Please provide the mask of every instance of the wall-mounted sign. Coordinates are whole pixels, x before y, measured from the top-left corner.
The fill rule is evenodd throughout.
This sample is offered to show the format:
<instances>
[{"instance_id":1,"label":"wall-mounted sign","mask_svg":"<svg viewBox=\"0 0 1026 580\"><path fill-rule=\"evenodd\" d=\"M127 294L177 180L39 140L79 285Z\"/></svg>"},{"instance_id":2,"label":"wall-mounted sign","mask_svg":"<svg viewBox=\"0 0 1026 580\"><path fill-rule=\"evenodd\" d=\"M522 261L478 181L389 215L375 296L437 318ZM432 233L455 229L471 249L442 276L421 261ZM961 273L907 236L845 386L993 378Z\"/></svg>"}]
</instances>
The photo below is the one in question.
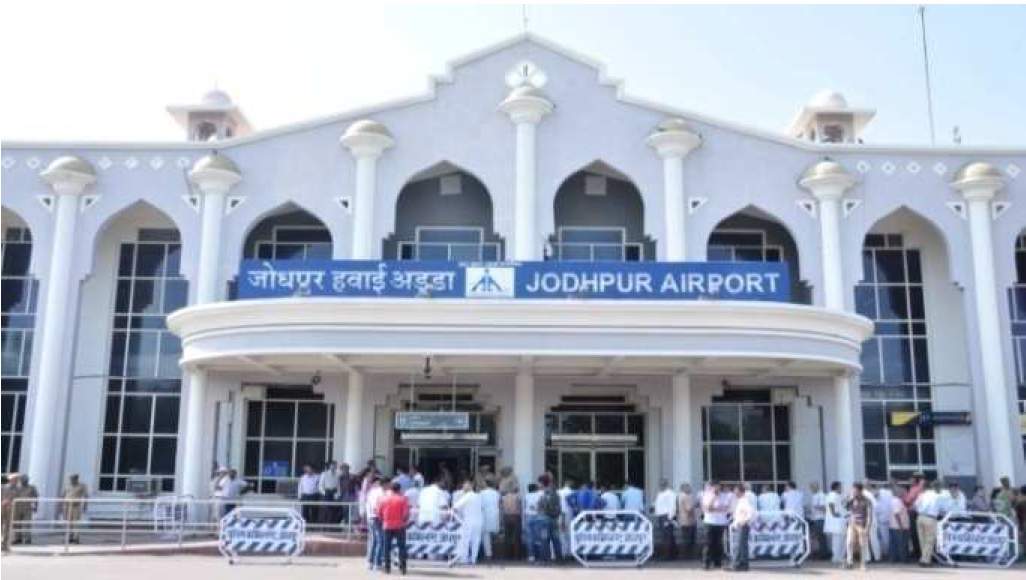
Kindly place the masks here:
<instances>
[{"instance_id":1,"label":"wall-mounted sign","mask_svg":"<svg viewBox=\"0 0 1026 580\"><path fill-rule=\"evenodd\" d=\"M402 431L467 431L470 427L469 413L465 412L418 411L409 411L405 412L397 412L395 418L395 429Z\"/></svg>"},{"instance_id":2,"label":"wall-mounted sign","mask_svg":"<svg viewBox=\"0 0 1026 580\"><path fill-rule=\"evenodd\" d=\"M890 417L890 425L894 427L914 425L921 427L928 427L944 425L971 425L971 413L966 411L893 411Z\"/></svg>"},{"instance_id":3,"label":"wall-mounted sign","mask_svg":"<svg viewBox=\"0 0 1026 580\"><path fill-rule=\"evenodd\" d=\"M364 297L507 298L576 298L674 300L755 300L785 302L790 300L790 277L787 264L780 262L598 262L548 261L508 263L468 263L420 261L328 260L244 260L238 279L238 298L257 298L303 296Z\"/></svg>"}]
</instances>

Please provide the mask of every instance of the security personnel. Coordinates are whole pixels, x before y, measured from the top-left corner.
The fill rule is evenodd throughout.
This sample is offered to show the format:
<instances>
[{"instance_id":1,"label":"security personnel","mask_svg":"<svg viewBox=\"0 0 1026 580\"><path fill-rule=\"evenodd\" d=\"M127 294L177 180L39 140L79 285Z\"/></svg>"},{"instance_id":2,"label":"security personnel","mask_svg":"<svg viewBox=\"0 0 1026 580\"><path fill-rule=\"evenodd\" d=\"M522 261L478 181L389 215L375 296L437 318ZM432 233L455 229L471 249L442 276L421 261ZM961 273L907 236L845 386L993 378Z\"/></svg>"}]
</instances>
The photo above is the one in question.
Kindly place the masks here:
<instances>
[{"instance_id":1,"label":"security personnel","mask_svg":"<svg viewBox=\"0 0 1026 580\"><path fill-rule=\"evenodd\" d=\"M20 527L20 531L15 534L14 540L14 544L31 544L31 530L33 515L37 508L38 491L29 481L29 477L22 473L18 478L18 484L13 495L13 499L17 500L14 506L14 520L21 522Z\"/></svg>"},{"instance_id":2,"label":"security personnel","mask_svg":"<svg viewBox=\"0 0 1026 580\"><path fill-rule=\"evenodd\" d=\"M2 529L2 551L7 553L11 540L11 528L13 517L13 501L18 492L17 487L20 474L16 473L12 473L7 476L7 480L0 493L0 521Z\"/></svg>"},{"instance_id":3,"label":"security personnel","mask_svg":"<svg viewBox=\"0 0 1026 580\"><path fill-rule=\"evenodd\" d=\"M68 542L77 544L81 542L77 528L77 524L81 519L86 509L86 505L85 501L88 496L88 489L86 485L80 482L78 474L73 474L69 476L69 483L63 494L64 503L62 503L61 510L68 523Z\"/></svg>"}]
</instances>

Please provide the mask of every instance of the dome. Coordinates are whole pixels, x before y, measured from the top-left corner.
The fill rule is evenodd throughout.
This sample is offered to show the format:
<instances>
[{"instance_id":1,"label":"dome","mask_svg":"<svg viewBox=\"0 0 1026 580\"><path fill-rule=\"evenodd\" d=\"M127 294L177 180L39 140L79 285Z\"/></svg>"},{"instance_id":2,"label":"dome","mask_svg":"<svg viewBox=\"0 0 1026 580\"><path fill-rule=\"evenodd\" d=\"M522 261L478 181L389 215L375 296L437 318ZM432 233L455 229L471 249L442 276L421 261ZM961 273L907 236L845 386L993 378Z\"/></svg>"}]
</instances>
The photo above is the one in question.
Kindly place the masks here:
<instances>
[{"instance_id":1,"label":"dome","mask_svg":"<svg viewBox=\"0 0 1026 580\"><path fill-rule=\"evenodd\" d=\"M506 100L509 100L519 98L537 98L544 99L545 97L541 90L531 85L526 84L515 87L511 90Z\"/></svg>"},{"instance_id":2,"label":"dome","mask_svg":"<svg viewBox=\"0 0 1026 580\"><path fill-rule=\"evenodd\" d=\"M690 132L691 130L685 120L678 117L671 117L664 120L657 125L657 131L661 132L676 131L685 131Z\"/></svg>"},{"instance_id":3,"label":"dome","mask_svg":"<svg viewBox=\"0 0 1026 580\"><path fill-rule=\"evenodd\" d=\"M811 166L802 174L801 181L812 180L834 177L851 177L846 168L838 162L829 159L825 159Z\"/></svg>"},{"instance_id":4,"label":"dome","mask_svg":"<svg viewBox=\"0 0 1026 580\"><path fill-rule=\"evenodd\" d=\"M391 134L384 125L376 121L364 119L355 122L348 127L342 138L346 138L358 135L376 135L390 138Z\"/></svg>"},{"instance_id":5,"label":"dome","mask_svg":"<svg viewBox=\"0 0 1026 580\"><path fill-rule=\"evenodd\" d=\"M216 153L212 153L197 160L193 165L191 172L216 171L221 171L238 175L242 174L235 163L227 157Z\"/></svg>"},{"instance_id":6,"label":"dome","mask_svg":"<svg viewBox=\"0 0 1026 580\"><path fill-rule=\"evenodd\" d=\"M990 164L985 162L972 162L965 165L954 174L954 183L983 179L1003 179L1003 175L997 168Z\"/></svg>"},{"instance_id":7,"label":"dome","mask_svg":"<svg viewBox=\"0 0 1026 580\"><path fill-rule=\"evenodd\" d=\"M53 160L43 172L44 175L55 175L60 172L65 174L72 173L85 176L90 176L95 177L96 173L92 165L88 162L76 156L63 156Z\"/></svg>"},{"instance_id":8,"label":"dome","mask_svg":"<svg viewBox=\"0 0 1026 580\"><path fill-rule=\"evenodd\" d=\"M233 103L229 95L225 92L218 89L214 89L204 94L202 98L202 103L206 105L219 106L231 106Z\"/></svg>"},{"instance_id":9,"label":"dome","mask_svg":"<svg viewBox=\"0 0 1026 580\"><path fill-rule=\"evenodd\" d=\"M847 101L841 93L827 89L817 92L810 100L808 105L812 107L832 109L847 109L848 105Z\"/></svg>"}]
</instances>

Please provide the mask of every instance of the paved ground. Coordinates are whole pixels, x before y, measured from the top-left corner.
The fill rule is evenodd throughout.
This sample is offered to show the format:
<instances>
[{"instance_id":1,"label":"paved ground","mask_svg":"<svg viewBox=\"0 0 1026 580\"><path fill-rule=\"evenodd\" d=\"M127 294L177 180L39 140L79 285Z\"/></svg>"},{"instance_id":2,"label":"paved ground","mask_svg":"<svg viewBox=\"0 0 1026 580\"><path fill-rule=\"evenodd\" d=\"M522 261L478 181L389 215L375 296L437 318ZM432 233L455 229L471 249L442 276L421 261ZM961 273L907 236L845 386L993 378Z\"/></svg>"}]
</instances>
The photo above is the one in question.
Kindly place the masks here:
<instances>
[{"instance_id":1,"label":"paved ground","mask_svg":"<svg viewBox=\"0 0 1026 580\"><path fill-rule=\"evenodd\" d=\"M292 565L244 563L231 566L220 558L205 556L52 556L12 554L0 558L0 571L5 580L39 579L72 580L191 580L211 579L224 580L240 579L247 580L313 578L383 578L382 574L368 572L360 558L302 558ZM811 579L844 578L871 576L882 578L958 580L965 578L987 579L1026 578L1026 569L1021 564L1008 570L956 569L921 569L917 567L871 567L867 573L841 570L816 563L800 569L757 570L746 574L722 572L704 572L695 565L667 566L653 563L642 570L587 570L570 565L554 568L526 566L480 566L472 568L441 569L437 568L412 568L409 577L466 579L481 578L498 578L512 580L618 580L625 578L652 580L679 580L683 574L697 578L774 578L778 580L793 576Z\"/></svg>"}]
</instances>

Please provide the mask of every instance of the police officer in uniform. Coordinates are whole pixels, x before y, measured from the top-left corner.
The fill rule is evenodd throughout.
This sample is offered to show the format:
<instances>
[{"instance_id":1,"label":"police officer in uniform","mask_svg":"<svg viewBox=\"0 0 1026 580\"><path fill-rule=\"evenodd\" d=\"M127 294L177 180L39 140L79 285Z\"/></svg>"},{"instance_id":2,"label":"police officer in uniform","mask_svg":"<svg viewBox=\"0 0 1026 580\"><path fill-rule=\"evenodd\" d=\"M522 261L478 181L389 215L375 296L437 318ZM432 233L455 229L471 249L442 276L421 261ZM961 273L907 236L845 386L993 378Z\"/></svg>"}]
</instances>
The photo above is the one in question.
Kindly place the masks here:
<instances>
[{"instance_id":1,"label":"police officer in uniform","mask_svg":"<svg viewBox=\"0 0 1026 580\"><path fill-rule=\"evenodd\" d=\"M73 474L69 476L69 483L63 494L64 501L61 506L63 514L68 523L68 542L78 544L80 540L77 528L77 523L81 520L86 508L85 500L88 496L88 489L86 485L80 482L78 474Z\"/></svg>"}]
</instances>

